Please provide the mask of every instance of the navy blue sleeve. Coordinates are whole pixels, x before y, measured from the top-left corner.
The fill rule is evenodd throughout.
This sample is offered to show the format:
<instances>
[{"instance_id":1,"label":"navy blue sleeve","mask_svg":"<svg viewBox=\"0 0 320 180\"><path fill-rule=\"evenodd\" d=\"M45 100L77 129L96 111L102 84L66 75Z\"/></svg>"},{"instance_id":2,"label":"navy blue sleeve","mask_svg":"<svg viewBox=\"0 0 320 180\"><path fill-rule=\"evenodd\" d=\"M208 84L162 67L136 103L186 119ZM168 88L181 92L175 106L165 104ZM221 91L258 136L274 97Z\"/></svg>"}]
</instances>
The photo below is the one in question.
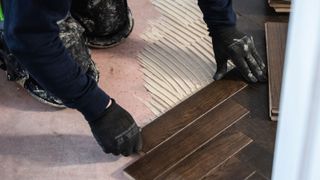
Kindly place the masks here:
<instances>
[{"instance_id":1,"label":"navy blue sleeve","mask_svg":"<svg viewBox=\"0 0 320 180\"><path fill-rule=\"evenodd\" d=\"M62 99L67 106L79 110L85 117L88 121L95 120L103 112L109 101L110 97L98 87L95 81L81 71L81 69L68 53L59 37L59 28L56 22L62 19L67 15L71 4L71 0L3 0L5 21L4 23L5 39L11 52L16 56L21 63L42 86L56 96Z\"/></svg>"},{"instance_id":2,"label":"navy blue sleeve","mask_svg":"<svg viewBox=\"0 0 320 180\"><path fill-rule=\"evenodd\" d=\"M232 7L232 0L198 0L198 4L202 12L204 17L204 21L205 21L209 29L211 32L214 28L224 26L235 26L236 22L236 15Z\"/></svg>"}]
</instances>

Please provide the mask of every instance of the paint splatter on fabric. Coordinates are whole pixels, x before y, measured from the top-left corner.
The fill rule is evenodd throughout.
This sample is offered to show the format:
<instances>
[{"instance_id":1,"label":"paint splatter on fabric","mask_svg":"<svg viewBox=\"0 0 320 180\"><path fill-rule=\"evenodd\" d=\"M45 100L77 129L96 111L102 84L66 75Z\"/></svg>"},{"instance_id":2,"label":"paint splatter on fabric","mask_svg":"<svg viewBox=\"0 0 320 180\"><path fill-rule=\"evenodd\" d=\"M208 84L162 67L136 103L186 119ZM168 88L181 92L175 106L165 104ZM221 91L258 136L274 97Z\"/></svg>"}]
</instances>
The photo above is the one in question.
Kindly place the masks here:
<instances>
[{"instance_id":1,"label":"paint splatter on fabric","mask_svg":"<svg viewBox=\"0 0 320 180\"><path fill-rule=\"evenodd\" d=\"M73 2L71 12L72 16L85 28L85 36L87 37L87 41L88 46L96 48L105 48L112 47L118 44L128 37L131 32L133 28L133 19L129 8L126 0L78 0Z\"/></svg>"},{"instance_id":2,"label":"paint splatter on fabric","mask_svg":"<svg viewBox=\"0 0 320 180\"><path fill-rule=\"evenodd\" d=\"M10 81L15 81L23 87L35 98L43 103L48 104L55 107L65 107L61 100L46 90L42 87L30 76L28 72L18 61L13 54L11 54L7 48L3 39L3 32L1 32L1 37L0 50L1 54L0 61L2 61L3 67L7 74L7 79ZM58 22L60 30L59 36L67 49L73 58L80 66L83 72L87 73L89 75L98 82L99 77L99 73L91 57L89 50L86 45L83 36L84 30L81 25L74 20L71 16L69 16L62 21Z\"/></svg>"}]
</instances>

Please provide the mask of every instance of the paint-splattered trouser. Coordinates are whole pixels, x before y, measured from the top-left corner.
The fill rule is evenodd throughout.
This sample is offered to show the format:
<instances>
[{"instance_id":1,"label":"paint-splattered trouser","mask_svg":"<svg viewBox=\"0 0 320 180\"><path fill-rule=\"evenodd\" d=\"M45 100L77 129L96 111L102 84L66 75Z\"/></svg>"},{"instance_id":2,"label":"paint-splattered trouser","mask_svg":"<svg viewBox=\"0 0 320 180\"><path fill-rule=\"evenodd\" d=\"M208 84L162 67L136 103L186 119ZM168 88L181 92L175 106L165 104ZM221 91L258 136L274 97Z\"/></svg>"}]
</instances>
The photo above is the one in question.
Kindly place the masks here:
<instances>
[{"instance_id":1,"label":"paint-splattered trouser","mask_svg":"<svg viewBox=\"0 0 320 180\"><path fill-rule=\"evenodd\" d=\"M85 117L89 121L97 119L104 110L110 98L105 92L98 87L95 81L82 72L79 66L71 58L59 38L59 29L56 22L64 18L70 9L71 4L71 0L2 0L3 4L5 20L4 27L6 42L11 52L18 58L21 63L40 84L58 97L63 100L64 104L71 108L79 110ZM220 25L235 25L235 16L232 9L231 0L199 0L199 5L204 14L204 18L210 30Z\"/></svg>"}]
</instances>

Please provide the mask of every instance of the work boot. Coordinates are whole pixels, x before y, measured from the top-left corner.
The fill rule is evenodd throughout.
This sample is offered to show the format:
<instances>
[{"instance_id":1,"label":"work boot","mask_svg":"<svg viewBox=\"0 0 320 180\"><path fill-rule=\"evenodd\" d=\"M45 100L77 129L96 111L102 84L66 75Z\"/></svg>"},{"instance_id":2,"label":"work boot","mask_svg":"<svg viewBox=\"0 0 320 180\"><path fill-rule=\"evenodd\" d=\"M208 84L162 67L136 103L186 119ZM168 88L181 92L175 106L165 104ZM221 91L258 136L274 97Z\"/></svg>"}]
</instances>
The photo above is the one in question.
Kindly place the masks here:
<instances>
[{"instance_id":1,"label":"work boot","mask_svg":"<svg viewBox=\"0 0 320 180\"><path fill-rule=\"evenodd\" d=\"M127 0L102 0L98 1L92 0L78 0L72 2L71 13L74 18L85 28L85 35L87 39L88 46L95 48L105 48L112 47L118 44L128 37L132 30L134 22L132 16L131 12L127 4Z\"/></svg>"}]
</instances>

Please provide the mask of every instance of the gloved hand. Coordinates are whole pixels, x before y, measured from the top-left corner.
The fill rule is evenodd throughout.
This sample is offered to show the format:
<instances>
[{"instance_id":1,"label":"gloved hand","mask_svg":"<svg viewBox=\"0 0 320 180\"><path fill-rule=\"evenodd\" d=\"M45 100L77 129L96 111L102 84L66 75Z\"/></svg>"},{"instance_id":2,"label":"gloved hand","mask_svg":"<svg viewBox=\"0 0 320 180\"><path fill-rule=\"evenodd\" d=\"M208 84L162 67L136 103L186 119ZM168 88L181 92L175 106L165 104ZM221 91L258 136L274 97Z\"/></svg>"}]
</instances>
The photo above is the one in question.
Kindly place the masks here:
<instances>
[{"instance_id":1,"label":"gloved hand","mask_svg":"<svg viewBox=\"0 0 320 180\"><path fill-rule=\"evenodd\" d=\"M235 65L239 70L243 77L249 82L263 82L267 80L266 67L263 61L259 55L255 47L252 37L245 34L239 31L234 27L220 27L214 29L214 32L211 32L215 57L217 65L217 70L214 76L214 80L219 80L224 77L227 72L227 62L230 58Z\"/></svg>"},{"instance_id":2,"label":"gloved hand","mask_svg":"<svg viewBox=\"0 0 320 180\"><path fill-rule=\"evenodd\" d=\"M133 153L137 153L142 147L142 140L139 127L137 125L130 114L125 110L121 107L112 99L112 103L110 107L108 107L100 118L96 120L89 123L92 132L99 145L100 145L105 153L111 153L115 155L121 154L125 156L129 156Z\"/></svg>"}]
</instances>

